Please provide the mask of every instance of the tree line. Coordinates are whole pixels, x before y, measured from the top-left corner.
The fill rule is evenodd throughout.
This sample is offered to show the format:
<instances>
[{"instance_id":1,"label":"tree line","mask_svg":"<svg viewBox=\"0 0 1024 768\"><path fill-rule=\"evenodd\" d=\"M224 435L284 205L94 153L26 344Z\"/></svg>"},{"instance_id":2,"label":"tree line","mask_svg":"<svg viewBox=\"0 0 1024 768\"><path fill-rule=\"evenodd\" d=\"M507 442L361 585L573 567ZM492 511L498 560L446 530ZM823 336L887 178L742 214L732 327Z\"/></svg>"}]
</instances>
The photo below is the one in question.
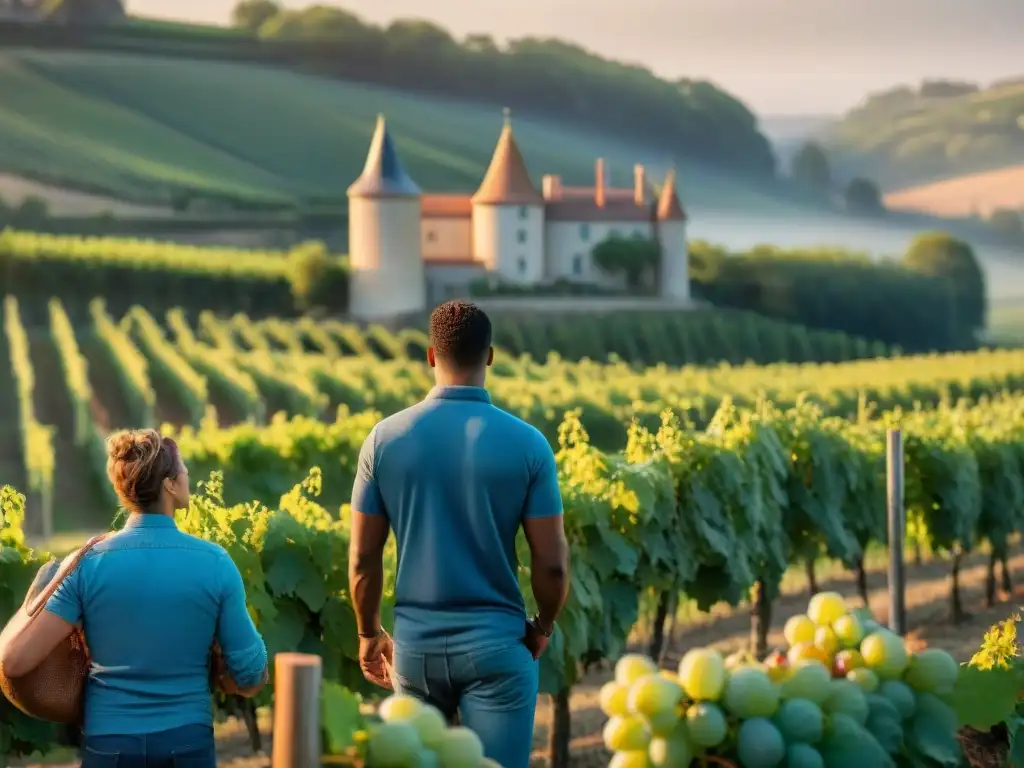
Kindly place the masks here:
<instances>
[{"instance_id":1,"label":"tree line","mask_svg":"<svg viewBox=\"0 0 1024 768\"><path fill-rule=\"evenodd\" d=\"M881 191L874 181L862 176L856 176L843 183L839 179L825 150L818 142L808 141L802 145L792 160L790 175L799 192L827 203L839 188L843 205L847 211L856 214L874 216L884 213L885 209Z\"/></svg>"},{"instance_id":2,"label":"tree line","mask_svg":"<svg viewBox=\"0 0 1024 768\"><path fill-rule=\"evenodd\" d=\"M240 31L262 40L303 44L295 53L305 67L320 74L373 82L403 89L438 93L448 97L490 102L538 115L564 119L610 133L673 148L680 156L690 156L756 176L773 176L776 162L770 143L759 130L756 117L742 102L707 81L686 79L668 80L657 77L647 68L606 59L575 44L555 38L524 37L502 44L485 34L473 34L460 41L439 25L423 20L397 20L386 26L376 26L341 8L319 4L293 10L270 0L242 0L233 11L233 25Z\"/></svg>"},{"instance_id":3,"label":"tree line","mask_svg":"<svg viewBox=\"0 0 1024 768\"><path fill-rule=\"evenodd\" d=\"M866 255L838 250L785 250L765 245L734 254L721 247L699 242L690 245L690 269L693 294L719 306L740 309L818 329L834 330L899 347L909 353L975 348L985 323L987 292L983 273L969 244L944 233L925 233L917 237L900 260L875 261Z\"/></svg>"},{"instance_id":4,"label":"tree line","mask_svg":"<svg viewBox=\"0 0 1024 768\"><path fill-rule=\"evenodd\" d=\"M906 186L926 180L1016 164L1024 147L1024 92L1018 79L996 83L984 89L973 83L933 80L917 86L899 86L870 96L828 128L824 138L835 164L849 171L867 172L888 187Z\"/></svg>"}]
</instances>

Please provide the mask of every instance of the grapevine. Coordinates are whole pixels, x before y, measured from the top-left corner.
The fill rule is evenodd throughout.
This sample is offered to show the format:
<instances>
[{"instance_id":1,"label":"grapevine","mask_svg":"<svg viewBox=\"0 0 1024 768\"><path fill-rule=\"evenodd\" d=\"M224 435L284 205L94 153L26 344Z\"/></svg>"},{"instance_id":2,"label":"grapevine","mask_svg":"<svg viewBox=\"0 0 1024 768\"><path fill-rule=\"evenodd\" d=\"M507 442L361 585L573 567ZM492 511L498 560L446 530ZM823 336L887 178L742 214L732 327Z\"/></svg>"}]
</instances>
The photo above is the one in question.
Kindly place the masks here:
<instances>
[{"instance_id":1,"label":"grapevine","mask_svg":"<svg viewBox=\"0 0 1024 768\"><path fill-rule=\"evenodd\" d=\"M36 526L45 535L50 535L52 528L53 477L55 468L54 428L40 423L36 418L33 400L34 396L35 380L29 349L29 340L21 319L17 300L12 296L6 296L4 303L4 326L10 357L10 362L17 388L17 404L23 461L27 476L29 490L40 496L42 512L41 525Z\"/></svg>"},{"instance_id":2,"label":"grapevine","mask_svg":"<svg viewBox=\"0 0 1024 768\"><path fill-rule=\"evenodd\" d=\"M102 299L94 299L90 305L90 311L96 336L102 344L104 351L117 371L133 421L137 426L152 426L155 422L156 396L151 383L148 362L145 357L138 349L122 326L114 322L107 312Z\"/></svg>"},{"instance_id":3,"label":"grapevine","mask_svg":"<svg viewBox=\"0 0 1024 768\"><path fill-rule=\"evenodd\" d=\"M541 665L542 688L562 702L589 662L620 656L639 614L641 596L653 590L669 604L681 593L703 607L755 597L762 629L786 569L822 553L860 569L866 547L885 542L883 449L886 425L899 422L907 438L906 499L911 518L930 547L949 554L955 571L959 555L988 540L999 558L1011 536L1024 530L1023 395L1004 394L1024 372L1024 355L1015 350L844 364L639 371L623 363L505 360L491 382L495 402L540 426L555 442L573 564L573 583L567 607ZM250 590L250 607L273 650L308 650L325 655L326 695L350 702L344 688L364 690L353 661L353 635L344 575L348 529L346 509L360 445L376 420L423 397L432 384L429 369L407 351L424 341L411 333L384 343L381 328L368 335L353 327L313 324L333 339L340 355L315 341L310 327L205 315L197 332L179 313L169 318L176 354L211 383L231 382L239 402L269 402L299 415L221 428L212 422L171 428L195 477L219 472L180 522L185 529L221 544L237 562ZM52 328L70 382L77 360L56 319ZM344 354L356 340L370 348L387 349L392 359ZM121 342L142 357L131 338L106 316ZM916 399L938 405L931 410L898 410ZM238 702L223 701L224 709L252 717ZM316 418L332 405L337 415L329 423ZM520 571L525 594L529 595L529 566ZM17 561L35 563L31 555L17 549ZM529 553L519 541L520 562L529 563ZM880 397L872 409L864 388ZM971 365L972 382L956 372ZM238 348L238 338L249 338L249 349Z\"/></svg>"},{"instance_id":4,"label":"grapevine","mask_svg":"<svg viewBox=\"0 0 1024 768\"><path fill-rule=\"evenodd\" d=\"M94 421L91 409L93 393L88 376L88 363L81 351L73 328L61 302L54 298L49 305L51 321L50 331L62 368L75 413L74 436L75 443L87 454L91 470L97 479L97 484L105 498L105 504L113 510L120 503L106 475L107 452L105 442L105 436Z\"/></svg>"},{"instance_id":5,"label":"grapevine","mask_svg":"<svg viewBox=\"0 0 1024 768\"><path fill-rule=\"evenodd\" d=\"M205 414L208 394L206 384L206 378L199 374L167 339L163 330L148 312L141 307L133 307L127 318L128 324L153 367L154 371L176 391L187 408L193 424L198 424Z\"/></svg>"},{"instance_id":6,"label":"grapevine","mask_svg":"<svg viewBox=\"0 0 1024 768\"><path fill-rule=\"evenodd\" d=\"M203 345L198 341L180 309L169 311L167 317L168 325L176 340L177 348L192 366L217 386L221 387L234 406L247 418L257 423L263 423L266 418L266 406L255 379L235 365L228 354L216 349Z\"/></svg>"}]
</instances>

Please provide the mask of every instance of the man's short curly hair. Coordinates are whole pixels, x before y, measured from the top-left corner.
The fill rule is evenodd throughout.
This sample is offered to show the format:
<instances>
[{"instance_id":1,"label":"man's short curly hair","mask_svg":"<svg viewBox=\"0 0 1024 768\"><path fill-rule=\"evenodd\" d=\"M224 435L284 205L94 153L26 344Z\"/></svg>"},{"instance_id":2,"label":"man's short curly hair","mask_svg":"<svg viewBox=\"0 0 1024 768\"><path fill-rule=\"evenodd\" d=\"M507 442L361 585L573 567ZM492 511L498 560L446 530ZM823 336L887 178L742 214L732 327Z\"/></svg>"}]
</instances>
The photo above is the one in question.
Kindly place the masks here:
<instances>
[{"instance_id":1,"label":"man's short curly hair","mask_svg":"<svg viewBox=\"0 0 1024 768\"><path fill-rule=\"evenodd\" d=\"M486 362L492 339L492 325L486 313L473 303L462 300L452 300L439 305L431 314L429 328L429 341L434 350L435 357L448 365L460 369L467 369L482 365Z\"/></svg>"}]
</instances>

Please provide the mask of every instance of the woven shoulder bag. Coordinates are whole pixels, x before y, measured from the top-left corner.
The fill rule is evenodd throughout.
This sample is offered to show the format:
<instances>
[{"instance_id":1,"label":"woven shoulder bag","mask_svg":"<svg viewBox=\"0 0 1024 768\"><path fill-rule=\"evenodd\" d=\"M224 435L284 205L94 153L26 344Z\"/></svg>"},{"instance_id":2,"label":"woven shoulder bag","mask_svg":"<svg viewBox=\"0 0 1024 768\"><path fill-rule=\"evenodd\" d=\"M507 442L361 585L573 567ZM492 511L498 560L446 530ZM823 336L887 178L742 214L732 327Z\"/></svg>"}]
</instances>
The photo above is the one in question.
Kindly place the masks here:
<instances>
[{"instance_id":1,"label":"woven shoulder bag","mask_svg":"<svg viewBox=\"0 0 1024 768\"><path fill-rule=\"evenodd\" d=\"M37 667L27 674L14 678L8 677L0 664L0 691L19 710L32 717L57 723L76 724L81 722L85 688L90 662L84 634L77 626ZM62 564L53 559L39 570L21 607L0 634L0 648L7 639L20 632L36 618L63 581L78 567L87 553L106 536L96 536Z\"/></svg>"}]
</instances>

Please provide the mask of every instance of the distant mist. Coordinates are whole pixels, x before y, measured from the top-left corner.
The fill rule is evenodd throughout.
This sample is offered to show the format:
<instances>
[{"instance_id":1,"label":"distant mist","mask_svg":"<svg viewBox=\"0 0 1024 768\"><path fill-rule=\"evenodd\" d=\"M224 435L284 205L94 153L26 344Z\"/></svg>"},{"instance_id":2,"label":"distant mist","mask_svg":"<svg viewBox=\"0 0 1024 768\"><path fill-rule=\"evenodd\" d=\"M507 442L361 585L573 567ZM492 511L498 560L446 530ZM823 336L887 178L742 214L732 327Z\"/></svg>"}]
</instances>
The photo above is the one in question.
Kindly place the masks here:
<instances>
[{"instance_id":1,"label":"distant mist","mask_svg":"<svg viewBox=\"0 0 1024 768\"><path fill-rule=\"evenodd\" d=\"M760 129L772 144L781 169L784 170L788 167L790 160L802 143L816 135L828 125L839 118L831 115L769 115L759 117Z\"/></svg>"}]
</instances>

